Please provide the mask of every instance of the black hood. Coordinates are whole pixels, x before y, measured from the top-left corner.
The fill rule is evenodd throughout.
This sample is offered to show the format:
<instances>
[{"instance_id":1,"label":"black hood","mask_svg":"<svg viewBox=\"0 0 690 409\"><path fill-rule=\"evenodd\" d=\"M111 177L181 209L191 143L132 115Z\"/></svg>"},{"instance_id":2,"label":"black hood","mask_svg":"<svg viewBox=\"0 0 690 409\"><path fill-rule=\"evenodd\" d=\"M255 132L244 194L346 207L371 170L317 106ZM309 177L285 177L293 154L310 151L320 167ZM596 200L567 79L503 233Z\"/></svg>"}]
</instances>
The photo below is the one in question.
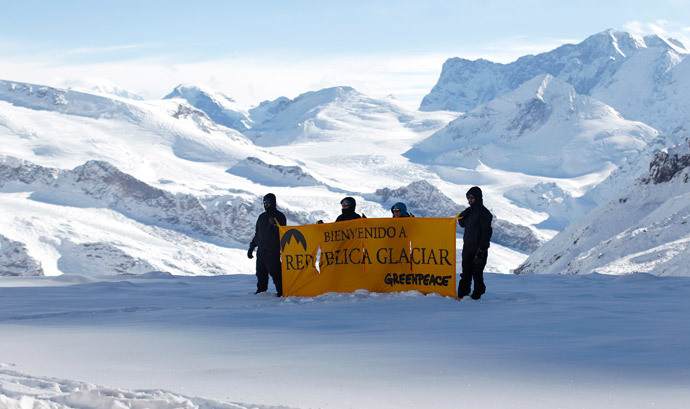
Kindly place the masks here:
<instances>
[{"instance_id":1,"label":"black hood","mask_svg":"<svg viewBox=\"0 0 690 409\"><path fill-rule=\"evenodd\" d=\"M350 206L347 210L343 209L342 211L343 213L348 212L355 212L356 206L356 200L352 197L346 197L342 199L340 203L342 204L343 202L348 201Z\"/></svg>"},{"instance_id":2,"label":"black hood","mask_svg":"<svg viewBox=\"0 0 690 409\"><path fill-rule=\"evenodd\" d=\"M277 204L276 201L276 197L273 193L269 193L265 195L263 199L264 202L268 202L271 206L272 209L275 209Z\"/></svg>"},{"instance_id":3,"label":"black hood","mask_svg":"<svg viewBox=\"0 0 690 409\"><path fill-rule=\"evenodd\" d=\"M482 192L480 188L476 186L474 186L467 191L466 196L470 195L474 196L475 200L475 204L483 204L483 197Z\"/></svg>"}]
</instances>

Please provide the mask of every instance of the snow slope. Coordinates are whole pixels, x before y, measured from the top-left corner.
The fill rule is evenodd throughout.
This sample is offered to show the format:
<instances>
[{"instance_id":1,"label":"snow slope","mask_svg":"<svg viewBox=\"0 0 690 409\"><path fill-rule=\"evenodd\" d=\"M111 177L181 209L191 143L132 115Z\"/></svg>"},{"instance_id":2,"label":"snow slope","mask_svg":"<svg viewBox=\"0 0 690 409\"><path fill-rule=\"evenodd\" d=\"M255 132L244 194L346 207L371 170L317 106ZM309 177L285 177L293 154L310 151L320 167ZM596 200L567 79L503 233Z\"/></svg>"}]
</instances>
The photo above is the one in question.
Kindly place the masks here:
<instances>
[{"instance_id":1,"label":"snow slope","mask_svg":"<svg viewBox=\"0 0 690 409\"><path fill-rule=\"evenodd\" d=\"M618 275L634 273L652 273L658 275L688 275L690 259L690 162L690 139L684 143L656 154L650 165L648 174L620 192L616 198L600 205L579 221L572 224L536 251L515 271L519 274L583 274L595 272Z\"/></svg>"},{"instance_id":2,"label":"snow slope","mask_svg":"<svg viewBox=\"0 0 690 409\"><path fill-rule=\"evenodd\" d=\"M189 86L170 100L144 101L92 91L65 90L0 80L0 302L0 409L142 408L343 408L650 408L685 409L690 402L690 328L685 324L689 307L690 140L656 153L646 174L634 182L656 148L689 136L687 54L678 43L608 31L583 42L503 66L484 61L460 63L465 80L455 99L485 104L469 113L407 111L391 100L369 98L346 86L265 102L249 110L229 106L230 98ZM361 290L347 294L278 298L271 293L255 295L254 261L246 258L246 245L264 193L272 190L291 225L334 220L343 196L356 196L359 210L371 217L389 217L390 204L403 199L417 216L451 216L463 208L465 191L479 184L496 219L486 276L487 292L478 302L410 292L381 294ZM449 61L432 95L455 90ZM475 156L463 152L475 137L484 139ZM247 114L242 127L222 122L236 113ZM637 114L663 132L630 120ZM439 147L456 153L448 159Z\"/></svg>"},{"instance_id":3,"label":"snow slope","mask_svg":"<svg viewBox=\"0 0 690 409\"><path fill-rule=\"evenodd\" d=\"M625 120L612 108L591 98L577 94L572 86L549 75L540 75L524 83L517 89L471 111L455 120L443 129L415 146L406 156L418 162L474 168L481 163L492 168L535 175L571 178L601 171L609 164L619 165L625 160L634 160L654 142L659 132L644 124Z\"/></svg>"},{"instance_id":4,"label":"snow slope","mask_svg":"<svg viewBox=\"0 0 690 409\"><path fill-rule=\"evenodd\" d=\"M382 294L360 291L350 294L327 294L313 298L254 296L254 276L182 277L153 274L95 279L74 274L57 277L3 277L0 281L0 408L202 408L324 408L343 409L458 408L573 409L577 408L684 409L690 401L690 328L685 324L690 303L689 277L657 277L645 273L620 277L609 275L487 275L488 292L478 301L453 299L413 292Z\"/></svg>"},{"instance_id":5,"label":"snow slope","mask_svg":"<svg viewBox=\"0 0 690 409\"><path fill-rule=\"evenodd\" d=\"M488 271L509 273L542 243L629 184L637 175L641 159L687 135L687 118L670 131L660 133L645 124L624 119L614 109L588 96L628 77L644 80L629 88L646 95L650 82L663 98L672 85L679 89L665 110L676 125L688 74L685 52L677 43L608 31L577 45L523 60L524 75L538 65L563 68L552 76L538 73L470 113L409 111L390 99L371 98L345 86L304 93L295 99L279 98L250 109L239 107L227 96L196 86L178 86L166 100L144 101L92 91L66 90L8 81L0 81L0 154L4 163L17 160L19 173L0 189L0 208L13 216L0 220L3 237L0 250L7 274L15 274L17 265L34 266L26 272L47 274L166 271L182 274L223 274L230 262L251 273L252 267L243 256L253 220L261 212L260 197L273 191L292 225L335 220L342 196L355 196L359 211L370 217L390 217L391 200L406 200L418 215L452 216L465 205L465 193L472 185L482 186L488 207L495 216L495 238ZM180 236L213 262L201 263L184 254ZM105 229L88 222L96 215L107 226L130 226L137 234L125 234L123 228ZM25 182L44 173L55 179L42 183ZM160 253L148 245L150 239L160 243ZM496 75L512 72L517 65L511 65ZM98 262L93 271L87 271L90 262Z\"/></svg>"}]
</instances>

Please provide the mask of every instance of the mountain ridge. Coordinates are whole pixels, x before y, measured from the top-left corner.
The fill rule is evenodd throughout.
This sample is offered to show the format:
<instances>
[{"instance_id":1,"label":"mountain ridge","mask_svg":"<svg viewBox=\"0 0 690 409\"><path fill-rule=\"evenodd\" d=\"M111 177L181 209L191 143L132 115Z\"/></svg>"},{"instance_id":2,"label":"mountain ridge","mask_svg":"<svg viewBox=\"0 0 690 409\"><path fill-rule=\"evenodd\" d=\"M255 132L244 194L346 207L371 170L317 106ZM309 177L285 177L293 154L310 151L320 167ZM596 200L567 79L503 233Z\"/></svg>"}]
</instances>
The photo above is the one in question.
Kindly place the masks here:
<instances>
[{"instance_id":1,"label":"mountain ridge","mask_svg":"<svg viewBox=\"0 0 690 409\"><path fill-rule=\"evenodd\" d=\"M624 115L627 119L641 121L661 130L670 131L685 117L665 114L668 110L684 109L690 106L687 96L681 96L674 92L671 84L680 81L685 88L690 81L685 74L676 76L677 65L687 61L688 52L682 44L676 40L672 42L655 35L644 37L635 36L625 32L608 30L591 36L577 44L566 44L544 53L520 57L512 63L504 64L481 60L472 61L456 57L446 60L437 83L421 102L419 110L450 110L464 112L513 90L536 75L549 74L572 85L579 94L591 96L613 107ZM651 85L633 101L623 91L630 86L632 74L638 80L643 78ZM631 71L658 70L656 77ZM648 104L653 106L652 111L662 117L650 116ZM608 92L612 85L616 90Z\"/></svg>"},{"instance_id":2,"label":"mountain ridge","mask_svg":"<svg viewBox=\"0 0 690 409\"><path fill-rule=\"evenodd\" d=\"M620 164L623 159L637 157L658 135L657 131L643 124L624 120L614 109L592 98L577 94L572 86L548 74L541 74L527 81L516 89L470 111L418 144L404 155L416 161L473 168L482 163L492 168L539 175L552 175L558 177L573 177L602 170L601 165L607 162Z\"/></svg>"}]
</instances>

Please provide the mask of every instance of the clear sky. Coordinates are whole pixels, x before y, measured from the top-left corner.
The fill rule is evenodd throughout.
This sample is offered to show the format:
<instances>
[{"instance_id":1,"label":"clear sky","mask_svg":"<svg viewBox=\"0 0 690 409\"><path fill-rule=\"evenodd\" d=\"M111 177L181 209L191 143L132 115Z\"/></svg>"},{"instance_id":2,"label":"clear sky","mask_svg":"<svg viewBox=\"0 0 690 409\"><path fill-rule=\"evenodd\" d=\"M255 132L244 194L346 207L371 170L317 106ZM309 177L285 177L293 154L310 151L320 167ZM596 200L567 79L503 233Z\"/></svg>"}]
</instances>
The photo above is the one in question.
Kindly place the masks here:
<instances>
[{"instance_id":1,"label":"clear sky","mask_svg":"<svg viewBox=\"0 0 690 409\"><path fill-rule=\"evenodd\" d=\"M610 28L640 34L655 33L680 39L690 48L690 0L614 1L598 0L558 1L554 0L394 1L306 1L207 1L149 0L53 1L23 0L2 3L0 30L0 79L59 86L75 86L87 82L109 82L148 98L161 98L181 82L207 86L224 93L247 106L282 96L293 98L302 93L338 85L349 85L370 96L393 95L414 109L438 79L443 62L450 57L481 58L507 63L523 55L548 51L562 44L580 42L589 36Z\"/></svg>"}]
</instances>

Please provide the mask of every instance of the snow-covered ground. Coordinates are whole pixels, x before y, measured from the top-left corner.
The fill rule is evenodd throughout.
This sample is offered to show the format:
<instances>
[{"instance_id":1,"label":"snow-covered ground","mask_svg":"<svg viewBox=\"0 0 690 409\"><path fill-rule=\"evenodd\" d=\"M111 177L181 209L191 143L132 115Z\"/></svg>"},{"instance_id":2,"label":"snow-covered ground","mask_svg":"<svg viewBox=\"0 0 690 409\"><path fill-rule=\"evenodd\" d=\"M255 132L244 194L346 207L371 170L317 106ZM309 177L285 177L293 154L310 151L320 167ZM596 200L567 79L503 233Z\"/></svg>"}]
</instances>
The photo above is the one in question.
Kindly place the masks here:
<instances>
[{"instance_id":1,"label":"snow-covered ground","mask_svg":"<svg viewBox=\"0 0 690 409\"><path fill-rule=\"evenodd\" d=\"M4 277L0 282L0 407L5 408L374 408L687 408L690 403L690 326L685 325L690 307L690 278L641 274L622 276L592 275L487 275L488 293L479 301L453 299L413 292L381 294L360 291L350 294L327 294L313 298L253 296L254 276L178 277L161 274L97 278L75 275L52 277Z\"/></svg>"},{"instance_id":2,"label":"snow-covered ground","mask_svg":"<svg viewBox=\"0 0 690 409\"><path fill-rule=\"evenodd\" d=\"M690 60L676 46L608 31L583 42L498 68L507 80L518 67L526 77L496 89L498 94L465 92L484 85L495 64L450 60L432 94L456 103L463 92L472 100L461 112L412 112L390 99L374 99L345 86L304 93L293 100L279 98L250 109L239 108L229 96L191 86L178 88L164 101L143 101L120 91L82 92L0 80L0 317L0 409L245 408L690 408L690 349L688 248L688 92ZM403 199L418 217L453 217L465 203L465 193L472 185L480 185L495 220L487 270L488 293L479 301L458 300L413 292L328 294L312 298L255 296L254 266L245 253L265 192L274 192L291 225L335 220L342 196L356 196L357 210L371 217L390 217L390 204ZM453 75L477 64L486 66L469 82ZM619 58L618 39L626 39L631 58ZM523 275L504 274L523 264ZM565 68L548 76L550 66ZM593 61L583 71L579 61Z\"/></svg>"}]
</instances>

